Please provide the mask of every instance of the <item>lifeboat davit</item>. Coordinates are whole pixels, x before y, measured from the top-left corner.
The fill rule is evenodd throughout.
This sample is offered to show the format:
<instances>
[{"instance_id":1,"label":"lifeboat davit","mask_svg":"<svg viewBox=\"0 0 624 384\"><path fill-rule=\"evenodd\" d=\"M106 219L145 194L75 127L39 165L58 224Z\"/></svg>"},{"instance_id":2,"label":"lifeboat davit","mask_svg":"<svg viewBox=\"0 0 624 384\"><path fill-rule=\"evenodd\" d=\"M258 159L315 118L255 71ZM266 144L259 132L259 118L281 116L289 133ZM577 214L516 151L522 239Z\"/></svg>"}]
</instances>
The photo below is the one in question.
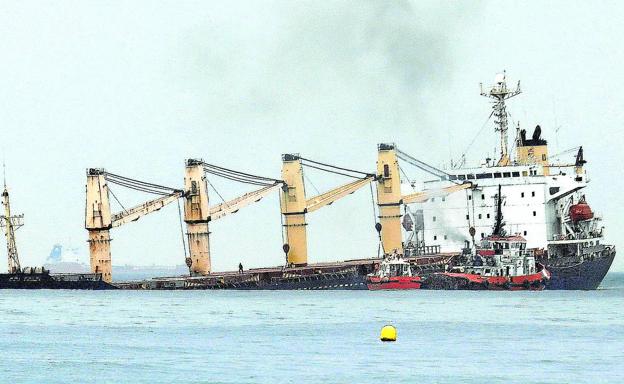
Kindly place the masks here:
<instances>
[{"instance_id":1,"label":"lifeboat davit","mask_svg":"<svg viewBox=\"0 0 624 384\"><path fill-rule=\"evenodd\" d=\"M569 210L569 214L572 221L576 222L593 219L594 215L590 207L583 198L578 203L570 206Z\"/></svg>"}]
</instances>

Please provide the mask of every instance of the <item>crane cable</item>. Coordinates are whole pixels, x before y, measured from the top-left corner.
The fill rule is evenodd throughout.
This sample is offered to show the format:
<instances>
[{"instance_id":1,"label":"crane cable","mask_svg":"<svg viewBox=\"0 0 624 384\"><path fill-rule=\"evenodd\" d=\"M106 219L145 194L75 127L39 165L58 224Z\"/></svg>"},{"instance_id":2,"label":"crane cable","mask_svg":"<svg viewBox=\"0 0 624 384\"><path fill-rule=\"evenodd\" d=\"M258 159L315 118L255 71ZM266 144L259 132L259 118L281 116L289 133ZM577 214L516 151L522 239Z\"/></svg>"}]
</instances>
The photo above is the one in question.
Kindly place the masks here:
<instances>
[{"instance_id":1,"label":"crane cable","mask_svg":"<svg viewBox=\"0 0 624 384\"><path fill-rule=\"evenodd\" d=\"M433 175L441 178L445 178L450 181L458 185L462 183L460 183L454 180L450 180L451 175L446 172L417 159L410 155L402 151L397 148L396 151L399 158L416 167L424 171Z\"/></svg>"},{"instance_id":2,"label":"crane cable","mask_svg":"<svg viewBox=\"0 0 624 384\"><path fill-rule=\"evenodd\" d=\"M183 249L185 260L186 262L187 255L187 251L184 233L183 224L182 214L180 206L180 202L178 198L177 202L179 217L180 226L182 243L183 245Z\"/></svg>"},{"instance_id":3,"label":"crane cable","mask_svg":"<svg viewBox=\"0 0 624 384\"><path fill-rule=\"evenodd\" d=\"M297 156L297 158L301 160L303 166L305 166L323 171L336 174L359 179L364 179L369 177L374 176L374 174L337 166ZM348 173L353 173L362 175L364 176L355 176ZM339 172L343 170L345 172Z\"/></svg>"},{"instance_id":4,"label":"crane cable","mask_svg":"<svg viewBox=\"0 0 624 384\"><path fill-rule=\"evenodd\" d=\"M152 189L148 188L140 187L136 185L122 182L116 180L108 179L107 178L107 182L120 186L130 189L151 194L163 196L169 195L170 193L159 190Z\"/></svg>"},{"instance_id":5,"label":"crane cable","mask_svg":"<svg viewBox=\"0 0 624 384\"><path fill-rule=\"evenodd\" d=\"M263 186L271 186L280 183L284 181L276 179L260 176L234 170L208 163L202 161L204 172L242 183Z\"/></svg>"},{"instance_id":6,"label":"crane cable","mask_svg":"<svg viewBox=\"0 0 624 384\"><path fill-rule=\"evenodd\" d=\"M107 182L138 191L152 194L166 196L175 193L181 192L181 190L179 189L142 181L118 175L108 172L104 173L104 177Z\"/></svg>"},{"instance_id":7,"label":"crane cable","mask_svg":"<svg viewBox=\"0 0 624 384\"><path fill-rule=\"evenodd\" d=\"M115 200L121 207L125 213L128 213L127 209L125 207L120 201L114 193L111 188L107 186L108 190L111 194Z\"/></svg>"},{"instance_id":8,"label":"crane cable","mask_svg":"<svg viewBox=\"0 0 624 384\"><path fill-rule=\"evenodd\" d=\"M487 125L487 124L493 115L494 114L494 110L492 110L492 111L483 124L478 132L473 138L472 140L465 149L462 154L462 157L466 155L466 154L470 149L476 140L481 134Z\"/></svg>"},{"instance_id":9,"label":"crane cable","mask_svg":"<svg viewBox=\"0 0 624 384\"><path fill-rule=\"evenodd\" d=\"M175 192L180 191L179 189L142 181L126 177L108 172L105 172L105 178L107 179L120 180L130 184L134 184L148 188L164 190Z\"/></svg>"},{"instance_id":10,"label":"crane cable","mask_svg":"<svg viewBox=\"0 0 624 384\"><path fill-rule=\"evenodd\" d=\"M374 195L372 184L371 182L370 184L371 200L372 206L373 220L375 228L376 229L378 223L377 219L378 219L375 200ZM379 230L378 235L378 240L379 238L377 256L380 257L380 253L382 248L382 240L381 233Z\"/></svg>"},{"instance_id":11,"label":"crane cable","mask_svg":"<svg viewBox=\"0 0 624 384\"><path fill-rule=\"evenodd\" d=\"M216 170L208 168L204 168L204 172L216 176L241 183L262 186L269 186L282 181L276 180L272 182L268 182L257 179L252 179L245 177L241 177L234 174L223 172Z\"/></svg>"},{"instance_id":12,"label":"crane cable","mask_svg":"<svg viewBox=\"0 0 624 384\"><path fill-rule=\"evenodd\" d=\"M320 167L309 164L303 163L302 161L302 165L311 168L319 170L326 172L340 175L357 179L363 179L366 177L360 177L341 172L332 170L330 170Z\"/></svg>"},{"instance_id":13,"label":"crane cable","mask_svg":"<svg viewBox=\"0 0 624 384\"><path fill-rule=\"evenodd\" d=\"M415 184L410 178L407 174L402 167L398 166L400 167L398 167L400 171L406 179L408 182L413 191L416 192L416 189L414 185Z\"/></svg>"},{"instance_id":14,"label":"crane cable","mask_svg":"<svg viewBox=\"0 0 624 384\"><path fill-rule=\"evenodd\" d=\"M224 204L226 204L227 207L228 205L226 201L216 188L210 181L207 177L206 180L207 182L210 186L220 198Z\"/></svg>"},{"instance_id":15,"label":"crane cable","mask_svg":"<svg viewBox=\"0 0 624 384\"><path fill-rule=\"evenodd\" d=\"M276 182L281 181L281 180L255 175L233 170L204 162L202 162L203 167L213 168L217 169L221 171L234 174L249 177L247 178L258 179L272 182Z\"/></svg>"}]
</instances>

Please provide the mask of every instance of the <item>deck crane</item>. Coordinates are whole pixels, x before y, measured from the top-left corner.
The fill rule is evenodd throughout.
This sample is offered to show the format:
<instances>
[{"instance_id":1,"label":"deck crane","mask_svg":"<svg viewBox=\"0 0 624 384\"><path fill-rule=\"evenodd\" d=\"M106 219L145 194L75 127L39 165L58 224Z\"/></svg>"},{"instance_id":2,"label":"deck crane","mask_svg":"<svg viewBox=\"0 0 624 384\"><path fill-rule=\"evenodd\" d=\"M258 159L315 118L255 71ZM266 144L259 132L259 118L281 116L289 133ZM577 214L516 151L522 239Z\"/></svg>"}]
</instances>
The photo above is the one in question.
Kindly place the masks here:
<instances>
[{"instance_id":1,"label":"deck crane","mask_svg":"<svg viewBox=\"0 0 624 384\"><path fill-rule=\"evenodd\" d=\"M377 179L377 198L381 228L380 232L383 250L386 254L395 251L402 254L403 248L401 226L401 205L413 203L423 202L433 197L446 195L473 187L472 183L455 184L445 188L418 192L402 196L398 158L405 159L410 163L439 177L448 180L448 176L445 172L416 159L397 149L394 144L378 144Z\"/></svg>"},{"instance_id":2,"label":"deck crane","mask_svg":"<svg viewBox=\"0 0 624 384\"><path fill-rule=\"evenodd\" d=\"M200 159L188 159L186 163L185 186L184 220L187 226L187 240L189 247L189 254L186 261L191 274L195 276L206 275L211 272L210 244L209 237L210 233L208 228L209 222L214 221L237 212L242 208L260 200L267 195L279 189L284 183L280 180L258 176L233 170L207 163ZM261 188L220 204L210 207L209 203L207 174L250 185L260 186Z\"/></svg>"},{"instance_id":3,"label":"deck crane","mask_svg":"<svg viewBox=\"0 0 624 384\"><path fill-rule=\"evenodd\" d=\"M15 230L19 229L23 224L23 214L17 215L12 215L11 212L8 189L5 182L4 189L2 193L4 209L4 215L0 216L0 226L4 229L7 242L8 268L8 273L13 274L22 272L17 249L15 237Z\"/></svg>"},{"instance_id":4,"label":"deck crane","mask_svg":"<svg viewBox=\"0 0 624 384\"><path fill-rule=\"evenodd\" d=\"M117 175L100 168L88 168L87 173L85 220L85 227L88 231L89 236L90 262L92 273L101 273L103 281L110 283L112 279L111 253L110 242L110 229L135 221L148 214L159 210L183 196L183 191L178 189L145 182ZM110 204L110 194L116 199L115 195L109 190L109 183L139 191L160 196L141 204L126 210L122 205L122 211L112 214Z\"/></svg>"},{"instance_id":5,"label":"deck crane","mask_svg":"<svg viewBox=\"0 0 624 384\"><path fill-rule=\"evenodd\" d=\"M308 263L307 246L307 236L305 215L330 204L354 192L375 180L374 174L338 167L304 158L296 154L285 154L281 157L283 162L282 171L282 178L286 184L282 189L280 201L285 237L285 243L283 249L286 255L288 265L300 266ZM348 183L312 198L306 198L304 182L303 166L356 178L353 182Z\"/></svg>"}]
</instances>

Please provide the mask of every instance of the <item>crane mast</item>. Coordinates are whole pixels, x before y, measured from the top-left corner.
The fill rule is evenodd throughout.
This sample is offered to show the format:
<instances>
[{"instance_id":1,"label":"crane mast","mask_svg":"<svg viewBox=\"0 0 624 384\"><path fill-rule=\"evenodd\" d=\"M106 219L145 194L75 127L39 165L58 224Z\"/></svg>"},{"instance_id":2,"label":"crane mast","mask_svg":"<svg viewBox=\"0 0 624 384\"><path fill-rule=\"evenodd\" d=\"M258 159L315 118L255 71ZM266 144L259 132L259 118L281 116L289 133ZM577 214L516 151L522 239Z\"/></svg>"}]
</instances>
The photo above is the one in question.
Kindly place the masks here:
<instances>
[{"instance_id":1,"label":"crane mast","mask_svg":"<svg viewBox=\"0 0 624 384\"><path fill-rule=\"evenodd\" d=\"M400 209L402 203L399 168L396 149L394 144L379 144L378 149L377 172L378 176L376 185L377 189L377 201L379 213L379 222L381 226L380 232L382 249L384 253L396 252L402 254L403 252L401 226L401 214Z\"/></svg>"},{"instance_id":2,"label":"crane mast","mask_svg":"<svg viewBox=\"0 0 624 384\"><path fill-rule=\"evenodd\" d=\"M328 170L316 166L321 164L326 168L331 168L349 172L364 174L363 172L349 170L312 161L293 154L283 154L282 179L285 184L282 189L280 201L281 211L283 216L285 237L284 251L289 265L307 265L308 260L307 247L307 236L305 215L330 204L348 195L369 184L375 179L375 175L369 174L353 182L345 184L312 198L306 200L303 172L302 159L315 165L307 165L321 170Z\"/></svg>"},{"instance_id":3,"label":"crane mast","mask_svg":"<svg viewBox=\"0 0 624 384\"><path fill-rule=\"evenodd\" d=\"M2 195L3 196L4 214L0 219L0 225L4 228L7 244L8 266L8 272L12 274L21 272L22 270L19 259L15 236L15 230L16 230L23 225L23 215L12 216L11 213L9 195L8 190L5 183Z\"/></svg>"},{"instance_id":4,"label":"crane mast","mask_svg":"<svg viewBox=\"0 0 624 384\"><path fill-rule=\"evenodd\" d=\"M160 186L135 180L112 174L101 168L89 168L87 172L85 219L85 228L88 230L91 272L102 274L102 280L108 283L112 282L111 246L110 229L135 221L148 214L157 211L180 198L184 194L181 190ZM133 189L157 194L161 196L132 208L113 214L111 211L109 182Z\"/></svg>"},{"instance_id":5,"label":"crane mast","mask_svg":"<svg viewBox=\"0 0 624 384\"><path fill-rule=\"evenodd\" d=\"M377 177L377 201L379 212L381 242L384 253L403 253L403 248L401 226L401 214L400 209L401 205L406 204L423 202L433 197L446 195L473 187L472 183L468 182L439 189L423 191L405 195L401 195L401 187L400 172L397 153L405 155L397 149L394 144L378 144Z\"/></svg>"},{"instance_id":6,"label":"crane mast","mask_svg":"<svg viewBox=\"0 0 624 384\"><path fill-rule=\"evenodd\" d=\"M287 263L293 265L303 265L307 264L308 257L307 252L307 235L305 215L306 211L306 200L301 159L297 156L289 154L285 154L281 157L283 162L282 169L282 179L285 183L281 193L280 204L283 217L283 224L285 235L285 239L284 250L286 254Z\"/></svg>"},{"instance_id":7,"label":"crane mast","mask_svg":"<svg viewBox=\"0 0 624 384\"><path fill-rule=\"evenodd\" d=\"M184 219L187 229L187 239L189 250L189 255L187 261L191 275L205 275L211 272L209 229L210 213L208 191L206 178L202 161L193 159L188 159L186 165L184 182L185 188L184 211Z\"/></svg>"}]
</instances>

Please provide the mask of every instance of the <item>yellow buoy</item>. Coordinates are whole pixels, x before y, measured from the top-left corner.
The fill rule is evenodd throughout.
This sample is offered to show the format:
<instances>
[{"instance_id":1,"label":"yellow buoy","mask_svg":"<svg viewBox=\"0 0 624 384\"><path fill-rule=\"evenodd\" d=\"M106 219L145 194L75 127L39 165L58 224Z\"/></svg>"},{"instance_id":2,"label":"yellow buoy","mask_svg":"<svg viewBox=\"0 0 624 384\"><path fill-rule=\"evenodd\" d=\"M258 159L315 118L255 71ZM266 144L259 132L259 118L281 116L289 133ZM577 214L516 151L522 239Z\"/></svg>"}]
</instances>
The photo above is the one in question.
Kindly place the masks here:
<instances>
[{"instance_id":1,"label":"yellow buoy","mask_svg":"<svg viewBox=\"0 0 624 384\"><path fill-rule=\"evenodd\" d=\"M396 341L397 335L397 331L395 327L390 325L386 325L381 329L380 340L385 342L392 341Z\"/></svg>"}]
</instances>

